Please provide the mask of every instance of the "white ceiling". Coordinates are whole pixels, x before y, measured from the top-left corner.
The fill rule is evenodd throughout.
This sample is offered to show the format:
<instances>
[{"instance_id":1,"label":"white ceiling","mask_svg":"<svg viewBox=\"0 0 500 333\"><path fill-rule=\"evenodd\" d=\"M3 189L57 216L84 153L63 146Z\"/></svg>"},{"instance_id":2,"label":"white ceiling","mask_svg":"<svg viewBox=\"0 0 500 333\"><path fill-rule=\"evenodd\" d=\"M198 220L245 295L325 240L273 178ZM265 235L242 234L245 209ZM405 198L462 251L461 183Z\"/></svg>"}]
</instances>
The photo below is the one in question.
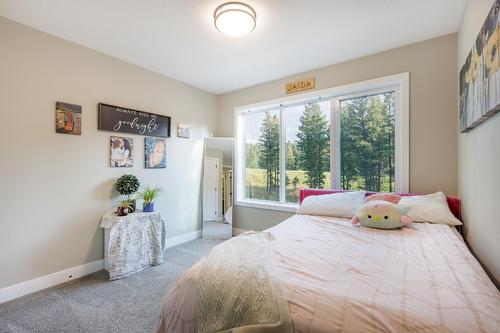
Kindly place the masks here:
<instances>
[{"instance_id":1,"label":"white ceiling","mask_svg":"<svg viewBox=\"0 0 500 333\"><path fill-rule=\"evenodd\" d=\"M214 93L222 93L299 73L458 31L466 0L245 0L257 11L257 27L251 34L237 38L222 36L213 26L213 10L224 0L0 0L0 15L54 35L88 47Z\"/></svg>"}]
</instances>

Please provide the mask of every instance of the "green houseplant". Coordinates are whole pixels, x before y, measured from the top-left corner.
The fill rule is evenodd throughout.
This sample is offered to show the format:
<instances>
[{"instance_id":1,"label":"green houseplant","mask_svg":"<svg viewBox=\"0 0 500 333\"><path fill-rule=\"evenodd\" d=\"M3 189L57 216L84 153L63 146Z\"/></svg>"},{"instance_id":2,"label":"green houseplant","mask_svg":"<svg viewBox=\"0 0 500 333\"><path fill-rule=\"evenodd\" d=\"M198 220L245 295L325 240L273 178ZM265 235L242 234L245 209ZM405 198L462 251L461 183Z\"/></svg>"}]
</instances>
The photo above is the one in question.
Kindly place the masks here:
<instances>
[{"instance_id":1,"label":"green houseplant","mask_svg":"<svg viewBox=\"0 0 500 333\"><path fill-rule=\"evenodd\" d=\"M144 201L143 206L143 211L146 212L154 212L154 200L158 198L162 191L163 190L159 187L154 187L146 186L142 191L138 193L138 198L142 199Z\"/></svg>"},{"instance_id":2,"label":"green houseplant","mask_svg":"<svg viewBox=\"0 0 500 333\"><path fill-rule=\"evenodd\" d=\"M127 201L131 206L133 211L135 211L135 200L130 196L134 193L139 189L140 183L137 177L133 175L127 175L127 174L120 177L117 181L115 185L116 190L121 194L127 196Z\"/></svg>"}]
</instances>

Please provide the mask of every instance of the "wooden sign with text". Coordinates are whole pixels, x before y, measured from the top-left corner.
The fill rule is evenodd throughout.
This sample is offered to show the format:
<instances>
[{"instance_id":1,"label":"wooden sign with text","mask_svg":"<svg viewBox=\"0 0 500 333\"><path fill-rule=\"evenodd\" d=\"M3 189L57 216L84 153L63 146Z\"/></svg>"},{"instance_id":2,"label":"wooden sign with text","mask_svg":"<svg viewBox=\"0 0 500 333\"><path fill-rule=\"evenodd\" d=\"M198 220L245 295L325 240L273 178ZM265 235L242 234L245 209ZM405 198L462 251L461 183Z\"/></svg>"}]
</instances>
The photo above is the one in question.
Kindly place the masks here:
<instances>
[{"instance_id":1,"label":"wooden sign with text","mask_svg":"<svg viewBox=\"0 0 500 333\"><path fill-rule=\"evenodd\" d=\"M313 78L309 78L311 79L302 80L291 82L286 84L286 95L291 94L306 90L313 89L315 88L315 79Z\"/></svg>"},{"instance_id":2,"label":"wooden sign with text","mask_svg":"<svg viewBox=\"0 0 500 333\"><path fill-rule=\"evenodd\" d=\"M170 125L171 119L170 117L122 107L99 103L98 108L98 129L108 131L126 133L146 136L167 138L170 137Z\"/></svg>"}]
</instances>

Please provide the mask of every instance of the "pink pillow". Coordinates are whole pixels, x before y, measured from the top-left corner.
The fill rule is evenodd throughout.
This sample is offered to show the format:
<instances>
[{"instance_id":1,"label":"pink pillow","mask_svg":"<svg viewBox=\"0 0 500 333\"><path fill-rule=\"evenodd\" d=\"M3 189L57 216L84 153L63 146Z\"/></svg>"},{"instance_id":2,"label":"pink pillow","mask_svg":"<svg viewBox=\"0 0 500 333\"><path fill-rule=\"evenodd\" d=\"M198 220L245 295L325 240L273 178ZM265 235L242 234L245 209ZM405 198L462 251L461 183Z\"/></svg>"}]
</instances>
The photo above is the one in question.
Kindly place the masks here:
<instances>
[{"instance_id":1,"label":"pink pillow","mask_svg":"<svg viewBox=\"0 0 500 333\"><path fill-rule=\"evenodd\" d=\"M376 200L390 202L394 204L398 204L398 203L401 199L402 198L398 195L389 193L377 193L369 196L365 199L365 203L368 202Z\"/></svg>"}]
</instances>

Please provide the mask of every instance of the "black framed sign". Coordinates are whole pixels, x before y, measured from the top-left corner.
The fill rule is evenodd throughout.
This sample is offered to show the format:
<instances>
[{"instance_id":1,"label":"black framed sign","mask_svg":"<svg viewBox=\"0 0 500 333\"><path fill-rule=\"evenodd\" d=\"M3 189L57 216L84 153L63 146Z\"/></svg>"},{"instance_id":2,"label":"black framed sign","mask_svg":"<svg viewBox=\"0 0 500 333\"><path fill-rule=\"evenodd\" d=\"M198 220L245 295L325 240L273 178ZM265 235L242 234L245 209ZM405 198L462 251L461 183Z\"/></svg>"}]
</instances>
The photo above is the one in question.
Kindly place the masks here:
<instances>
[{"instance_id":1,"label":"black framed sign","mask_svg":"<svg viewBox=\"0 0 500 333\"><path fill-rule=\"evenodd\" d=\"M170 129L171 119L170 117L132 109L100 103L98 105L98 129L107 131L125 133L166 138L170 137Z\"/></svg>"}]
</instances>

